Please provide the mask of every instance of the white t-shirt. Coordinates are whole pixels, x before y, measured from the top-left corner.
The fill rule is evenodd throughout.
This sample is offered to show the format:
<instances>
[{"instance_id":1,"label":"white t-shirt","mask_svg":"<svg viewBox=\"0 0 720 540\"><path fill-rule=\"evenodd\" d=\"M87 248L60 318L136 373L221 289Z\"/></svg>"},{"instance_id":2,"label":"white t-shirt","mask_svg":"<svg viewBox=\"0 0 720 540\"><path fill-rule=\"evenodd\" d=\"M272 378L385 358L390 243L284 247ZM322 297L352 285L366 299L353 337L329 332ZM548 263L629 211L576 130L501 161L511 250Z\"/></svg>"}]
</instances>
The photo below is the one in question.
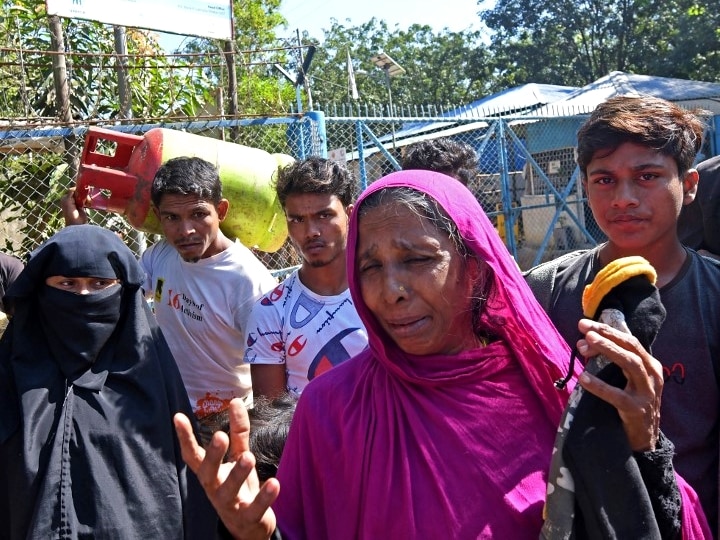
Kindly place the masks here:
<instances>
[{"instance_id":1,"label":"white t-shirt","mask_svg":"<svg viewBox=\"0 0 720 540\"><path fill-rule=\"evenodd\" d=\"M250 369L242 360L245 324L251 308L257 298L278 284L267 269L248 248L237 241L219 254L192 263L184 261L173 247L164 240L152 246L142 254L141 263L146 273L145 292L153 301L156 318L177 363L195 413L199 417L225 409L233 397L243 397L248 403L252 401Z\"/></svg>"},{"instance_id":2,"label":"white t-shirt","mask_svg":"<svg viewBox=\"0 0 720 540\"><path fill-rule=\"evenodd\" d=\"M367 333L355 309L349 290L334 296L322 296L315 293L302 284L297 269L274 289L255 303L247 323L247 347L245 351L245 362L260 364L286 364L287 390L298 397L309 381L338 364L356 355L367 346Z\"/></svg>"}]
</instances>

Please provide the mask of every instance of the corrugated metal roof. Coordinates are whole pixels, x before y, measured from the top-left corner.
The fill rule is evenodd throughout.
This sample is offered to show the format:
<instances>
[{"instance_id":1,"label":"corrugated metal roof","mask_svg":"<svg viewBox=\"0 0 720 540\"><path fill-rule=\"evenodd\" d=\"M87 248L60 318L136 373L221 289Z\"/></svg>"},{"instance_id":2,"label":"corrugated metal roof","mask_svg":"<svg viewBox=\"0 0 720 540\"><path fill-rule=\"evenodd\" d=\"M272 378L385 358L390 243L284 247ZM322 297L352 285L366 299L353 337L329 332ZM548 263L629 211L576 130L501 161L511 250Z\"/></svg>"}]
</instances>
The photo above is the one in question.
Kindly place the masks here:
<instances>
[{"instance_id":1,"label":"corrugated metal roof","mask_svg":"<svg viewBox=\"0 0 720 540\"><path fill-rule=\"evenodd\" d=\"M482 119L512 114L529 113L546 104L558 101L578 89L574 87L544 84L529 83L494 94L475 101L467 105L453 109L439 116L464 119ZM455 122L431 121L412 121L404 124L395 134L396 139L414 136L454 126Z\"/></svg>"},{"instance_id":2,"label":"corrugated metal roof","mask_svg":"<svg viewBox=\"0 0 720 540\"><path fill-rule=\"evenodd\" d=\"M708 110L716 114L720 113L720 83L641 75L615 71L571 93L532 112L526 114L530 116L550 117L589 113L600 103L611 97L618 95L650 95L668 100L688 108L700 108Z\"/></svg>"},{"instance_id":3,"label":"corrugated metal roof","mask_svg":"<svg viewBox=\"0 0 720 540\"><path fill-rule=\"evenodd\" d=\"M447 117L453 120L444 121L436 118L425 121L417 119L404 123L401 129L395 132L395 143L388 134L379 139L385 147L404 146L423 139L452 135L484 128L488 125L483 119L504 116L513 116L512 124L522 123L538 119L589 114L598 104L615 95L651 95L669 100L689 109L703 109L714 114L720 114L720 83L651 76L615 71L581 88L531 83L512 88L445 112L440 117ZM368 144L365 153L374 153L374 145ZM476 118L478 122L466 122ZM457 119L465 120L461 122L452 121ZM352 153L349 159L357 157Z\"/></svg>"}]
</instances>

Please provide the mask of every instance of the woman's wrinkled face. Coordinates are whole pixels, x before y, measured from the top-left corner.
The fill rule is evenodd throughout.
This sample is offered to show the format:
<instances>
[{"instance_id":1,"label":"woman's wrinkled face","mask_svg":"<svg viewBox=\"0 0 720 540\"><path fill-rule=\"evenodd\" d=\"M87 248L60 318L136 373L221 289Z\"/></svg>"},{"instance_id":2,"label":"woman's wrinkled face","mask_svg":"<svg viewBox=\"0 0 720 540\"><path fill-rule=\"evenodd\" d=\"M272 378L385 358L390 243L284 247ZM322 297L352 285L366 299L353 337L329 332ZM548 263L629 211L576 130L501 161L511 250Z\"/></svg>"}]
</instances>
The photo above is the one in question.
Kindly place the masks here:
<instances>
[{"instance_id":1,"label":"woman's wrinkled face","mask_svg":"<svg viewBox=\"0 0 720 540\"><path fill-rule=\"evenodd\" d=\"M438 230L432 223L414 213L403 204L391 203L367 211L359 218L356 257L356 268L363 300L385 331L404 352L417 355L455 354L478 345L472 327L471 300L473 285L479 274L479 265L473 260L467 264L446 233Z\"/></svg>"},{"instance_id":2,"label":"woman's wrinkled face","mask_svg":"<svg viewBox=\"0 0 720 540\"><path fill-rule=\"evenodd\" d=\"M120 280L107 278L93 277L69 277L58 275L48 277L45 282L48 286L65 291L83 295L90 294L104 290L120 283Z\"/></svg>"}]
</instances>

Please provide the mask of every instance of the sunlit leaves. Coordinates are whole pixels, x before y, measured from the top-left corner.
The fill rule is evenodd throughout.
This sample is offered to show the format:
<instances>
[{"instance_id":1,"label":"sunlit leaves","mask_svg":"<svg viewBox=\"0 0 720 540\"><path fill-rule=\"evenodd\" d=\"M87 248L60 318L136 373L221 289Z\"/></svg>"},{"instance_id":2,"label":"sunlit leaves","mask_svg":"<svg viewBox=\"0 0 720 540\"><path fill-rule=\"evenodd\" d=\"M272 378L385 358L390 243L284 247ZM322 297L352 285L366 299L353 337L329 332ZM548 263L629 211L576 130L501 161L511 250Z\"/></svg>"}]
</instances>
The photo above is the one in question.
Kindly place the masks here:
<instances>
[{"instance_id":1,"label":"sunlit leaves","mask_svg":"<svg viewBox=\"0 0 720 540\"><path fill-rule=\"evenodd\" d=\"M387 104L390 98L384 73L371 62L371 57L383 50L405 69L405 73L391 80L391 93L394 104L402 106L439 105L459 105L483 96L490 90L490 58L479 31L452 32L446 29L438 32L425 25L413 25L406 29L390 29L385 21L373 18L359 26L347 27L334 20L321 41L312 73L313 91L317 102L326 104L349 103L347 64L347 52L350 52L361 104Z\"/></svg>"},{"instance_id":2,"label":"sunlit leaves","mask_svg":"<svg viewBox=\"0 0 720 540\"><path fill-rule=\"evenodd\" d=\"M497 0L492 8L481 11L482 21L493 31L492 48L498 67L495 75L509 85L531 82L581 86L616 70L651 75L716 81L720 76L720 65L717 60L720 43L717 29L720 24L720 14L715 0Z\"/></svg>"}]
</instances>

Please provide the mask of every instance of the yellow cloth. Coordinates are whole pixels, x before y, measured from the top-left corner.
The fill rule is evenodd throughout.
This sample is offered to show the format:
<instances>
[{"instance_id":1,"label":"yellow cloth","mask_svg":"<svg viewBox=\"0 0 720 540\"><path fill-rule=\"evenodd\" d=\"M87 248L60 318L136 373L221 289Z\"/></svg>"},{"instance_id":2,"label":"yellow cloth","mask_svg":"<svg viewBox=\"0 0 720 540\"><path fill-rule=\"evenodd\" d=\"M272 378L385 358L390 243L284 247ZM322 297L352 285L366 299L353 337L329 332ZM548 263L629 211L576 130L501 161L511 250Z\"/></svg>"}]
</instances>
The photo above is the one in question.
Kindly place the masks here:
<instances>
[{"instance_id":1,"label":"yellow cloth","mask_svg":"<svg viewBox=\"0 0 720 540\"><path fill-rule=\"evenodd\" d=\"M639 275L646 275L652 284L656 283L657 275L655 269L647 260L639 256L630 256L617 259L613 261L600 270L592 282L585 287L582 298L582 304L584 316L590 318L594 318L601 301L613 288L630 278Z\"/></svg>"}]
</instances>

